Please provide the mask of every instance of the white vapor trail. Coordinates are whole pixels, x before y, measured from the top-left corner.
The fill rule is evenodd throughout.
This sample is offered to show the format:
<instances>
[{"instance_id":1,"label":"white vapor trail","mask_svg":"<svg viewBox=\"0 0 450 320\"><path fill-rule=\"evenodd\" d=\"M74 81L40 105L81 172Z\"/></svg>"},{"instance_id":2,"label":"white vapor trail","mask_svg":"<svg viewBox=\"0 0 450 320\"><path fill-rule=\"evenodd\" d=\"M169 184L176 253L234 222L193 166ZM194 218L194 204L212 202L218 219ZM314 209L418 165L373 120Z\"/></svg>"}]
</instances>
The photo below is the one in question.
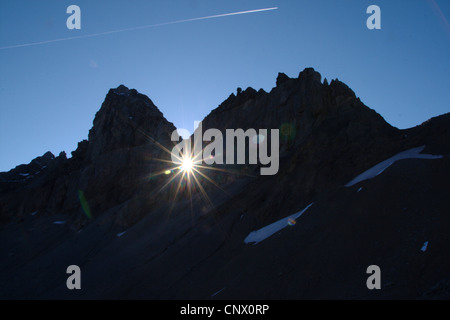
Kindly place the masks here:
<instances>
[{"instance_id":1,"label":"white vapor trail","mask_svg":"<svg viewBox=\"0 0 450 320\"><path fill-rule=\"evenodd\" d=\"M0 50L9 49L39 45L56 42L71 40L75 39L88 38L100 36L110 34L143 29L168 25L176 24L201 20L217 18L229 16L260 12L274 10L278 9L278 7L272 7L270 8L256 9L252 10L235 12L215 15L208 16L195 18L186 19L169 22L162 23L128 28L117 30L103 32L85 35L76 36L56 39L15 45L0 47Z\"/></svg>"}]
</instances>

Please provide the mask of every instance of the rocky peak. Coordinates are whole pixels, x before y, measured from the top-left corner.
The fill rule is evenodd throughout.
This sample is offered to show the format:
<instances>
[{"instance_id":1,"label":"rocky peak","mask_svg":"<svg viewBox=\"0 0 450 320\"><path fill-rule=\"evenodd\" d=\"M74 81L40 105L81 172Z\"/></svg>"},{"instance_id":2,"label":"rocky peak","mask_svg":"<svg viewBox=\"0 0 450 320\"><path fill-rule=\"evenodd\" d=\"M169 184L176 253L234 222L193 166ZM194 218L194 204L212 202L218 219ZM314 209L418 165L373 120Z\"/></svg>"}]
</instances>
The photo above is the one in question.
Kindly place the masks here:
<instances>
[{"instance_id":1,"label":"rocky peak","mask_svg":"<svg viewBox=\"0 0 450 320\"><path fill-rule=\"evenodd\" d=\"M217 128L223 132L227 129L278 129L280 140L280 172L276 175L280 182L285 173L287 182L294 171L298 173L299 194L312 195L318 190L340 182L350 176L354 169L350 164L370 162L369 157L375 153L378 161L394 150L395 145L390 143L391 137L398 137L396 129L392 127L377 113L363 104L349 87L338 80L333 80L330 85L321 82L322 76L312 68L307 68L300 72L298 78L290 78L282 72L278 74L276 87L269 93L261 94L253 92L245 97L245 90L237 96L231 96L204 119L202 129ZM248 168L251 175L255 166ZM279 196L283 196L284 189ZM343 150L349 151L343 154Z\"/></svg>"},{"instance_id":2,"label":"rocky peak","mask_svg":"<svg viewBox=\"0 0 450 320\"><path fill-rule=\"evenodd\" d=\"M278 73L278 75L276 81L276 86L278 87L287 81L291 79L284 73Z\"/></svg>"},{"instance_id":3,"label":"rocky peak","mask_svg":"<svg viewBox=\"0 0 450 320\"><path fill-rule=\"evenodd\" d=\"M46 170L53 162L56 158L52 153L48 151L44 155L37 157L27 164L23 164L19 165L7 172L0 173L0 182L13 182L18 183L29 182L33 178L37 176L42 172L46 171Z\"/></svg>"},{"instance_id":4,"label":"rocky peak","mask_svg":"<svg viewBox=\"0 0 450 320\"><path fill-rule=\"evenodd\" d=\"M261 89L258 91L250 87L245 90L243 92L241 88L237 88L237 93L236 95L233 93L215 109L210 113L213 114L219 113L239 107L245 104L249 101L254 99L261 95L265 94L265 91Z\"/></svg>"},{"instance_id":5,"label":"rocky peak","mask_svg":"<svg viewBox=\"0 0 450 320\"><path fill-rule=\"evenodd\" d=\"M318 72L313 69L315 68L305 68L304 70L299 73L299 75L298 79L301 81L306 81L321 82L321 74Z\"/></svg>"},{"instance_id":6,"label":"rocky peak","mask_svg":"<svg viewBox=\"0 0 450 320\"><path fill-rule=\"evenodd\" d=\"M92 128L89 132L88 139L80 142L69 160L63 152L57 158L50 151L35 159L29 165L21 165L6 173L0 173L0 216L0 220L7 220L11 217L38 211L43 214L69 213L74 220L74 226L85 223L86 216L80 205L79 192L89 202L89 206L93 212L101 212L127 201L137 193L145 189L149 192L161 185L160 176L151 179L151 184L148 179L168 166L153 159L166 159L171 157L162 151L161 146L170 147L170 137L175 128L163 115L148 97L121 84L118 88L110 89L100 109L96 114ZM143 206L127 215L120 223L134 221L145 208ZM17 197L18 189L22 195Z\"/></svg>"},{"instance_id":7,"label":"rocky peak","mask_svg":"<svg viewBox=\"0 0 450 320\"><path fill-rule=\"evenodd\" d=\"M352 128L348 131L353 139L357 133L354 128L371 128L370 134L385 132L390 130L391 126L385 122L381 116L363 104L346 84L336 79L329 84L327 79L321 82L321 74L312 68L307 68L300 72L298 78L289 78L285 73L279 73L276 82L276 87L269 93L257 92L251 88L241 92L236 96L233 94L203 120L203 128L217 128L221 129L230 128L283 128L283 132L289 127L289 140L296 145L302 144L304 138L310 134L312 129L326 123L332 123L330 127L345 133L348 125ZM367 131L360 134L366 135Z\"/></svg>"},{"instance_id":8,"label":"rocky peak","mask_svg":"<svg viewBox=\"0 0 450 320\"><path fill-rule=\"evenodd\" d=\"M127 96L131 94L130 89L125 86L122 84L115 89L111 89L114 94L120 95Z\"/></svg>"},{"instance_id":9,"label":"rocky peak","mask_svg":"<svg viewBox=\"0 0 450 320\"><path fill-rule=\"evenodd\" d=\"M150 139L158 139L171 133L175 128L172 123L168 122L159 110L147 96L139 93L134 89L128 89L125 85L121 85L114 89L110 89L100 109L97 113L94 120L92 129L89 132L89 139L88 155L91 160L97 156L114 150L139 146L148 143Z\"/></svg>"},{"instance_id":10,"label":"rocky peak","mask_svg":"<svg viewBox=\"0 0 450 320\"><path fill-rule=\"evenodd\" d=\"M342 82L337 79L333 79L329 85L332 91L335 96L348 96L352 98L356 98L356 96L353 90L349 88L346 84Z\"/></svg>"}]
</instances>

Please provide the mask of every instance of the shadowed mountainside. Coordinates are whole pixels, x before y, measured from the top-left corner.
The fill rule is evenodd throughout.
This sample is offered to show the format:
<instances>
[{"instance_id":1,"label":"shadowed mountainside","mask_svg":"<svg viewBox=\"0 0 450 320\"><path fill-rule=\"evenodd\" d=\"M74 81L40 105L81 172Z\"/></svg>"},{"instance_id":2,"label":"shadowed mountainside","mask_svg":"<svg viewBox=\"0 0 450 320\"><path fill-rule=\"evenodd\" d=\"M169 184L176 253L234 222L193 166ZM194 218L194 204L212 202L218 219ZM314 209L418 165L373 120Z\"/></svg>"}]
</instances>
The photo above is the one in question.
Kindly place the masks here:
<instances>
[{"instance_id":1,"label":"shadowed mountainside","mask_svg":"<svg viewBox=\"0 0 450 320\"><path fill-rule=\"evenodd\" d=\"M400 130L391 126L377 113L363 104L353 91L339 80L322 80L320 74L308 67L295 79L279 73L275 86L269 93L248 88L231 95L202 121L202 129L280 129L279 172L272 176L259 176L259 165L217 165L202 170L192 185L180 180L170 163L171 135L174 129L148 97L122 85L109 91L95 118L87 140L81 141L69 160L63 152L56 157L49 153L0 175L0 239L2 255L0 262L0 298L103 298L198 299L221 298L228 299L369 298L448 298L450 294L449 218L450 206L449 195L450 114L439 116L413 128ZM348 188L343 186L360 173L402 151L424 145L424 153L444 155L441 159L409 159L396 162L377 177ZM243 240L250 232L300 210L314 203L294 225L255 245L245 244ZM69 291L65 285L65 269L72 264L78 264L83 272L83 291ZM366 267L377 263L383 271L383 290L371 291L366 288ZM419 249L426 240L430 243L429 251L423 252Z\"/></svg>"}]
</instances>

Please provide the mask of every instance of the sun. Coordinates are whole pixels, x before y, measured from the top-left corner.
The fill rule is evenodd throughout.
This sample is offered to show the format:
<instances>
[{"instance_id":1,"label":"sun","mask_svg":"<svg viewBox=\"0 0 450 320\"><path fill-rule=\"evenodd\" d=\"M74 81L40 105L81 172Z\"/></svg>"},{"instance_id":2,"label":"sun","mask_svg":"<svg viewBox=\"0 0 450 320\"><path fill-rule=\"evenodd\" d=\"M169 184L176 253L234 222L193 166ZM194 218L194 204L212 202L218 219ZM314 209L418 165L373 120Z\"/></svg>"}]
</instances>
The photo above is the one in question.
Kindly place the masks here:
<instances>
[{"instance_id":1,"label":"sun","mask_svg":"<svg viewBox=\"0 0 450 320\"><path fill-rule=\"evenodd\" d=\"M187 173L191 173L193 168L193 162L191 158L189 157L184 157L182 160L182 162L180 168L183 172Z\"/></svg>"},{"instance_id":2,"label":"sun","mask_svg":"<svg viewBox=\"0 0 450 320\"><path fill-rule=\"evenodd\" d=\"M168 153L171 157L171 160L165 159L156 159L162 162L172 164L172 167L166 168L160 171L158 174L165 174L168 178L166 182L159 188L158 193L174 182L175 186L171 191L173 192L171 200L172 204L169 211L169 215L175 205L177 196L181 194L187 196L191 201L191 205L194 197L194 195L198 192L202 195L205 201L209 204L210 208L214 209L215 207L206 190L203 184L208 182L225 193L227 193L215 180L202 171L211 170L227 173L228 172L234 173L235 172L225 169L212 167L203 165L201 158L203 154L203 150L196 155L192 152L182 152L179 149L179 153L174 155L173 150L172 152L153 140L163 151ZM194 207L191 206L191 212Z\"/></svg>"}]
</instances>

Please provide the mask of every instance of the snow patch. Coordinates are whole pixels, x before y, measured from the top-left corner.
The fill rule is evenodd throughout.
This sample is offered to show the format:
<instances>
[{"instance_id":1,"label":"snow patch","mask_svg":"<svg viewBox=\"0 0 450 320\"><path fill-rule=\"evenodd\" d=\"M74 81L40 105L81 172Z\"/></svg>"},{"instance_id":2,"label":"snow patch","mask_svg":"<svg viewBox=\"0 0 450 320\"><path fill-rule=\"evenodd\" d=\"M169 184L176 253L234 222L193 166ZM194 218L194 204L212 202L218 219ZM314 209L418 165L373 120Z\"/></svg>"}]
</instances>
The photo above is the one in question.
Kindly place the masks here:
<instances>
[{"instance_id":1,"label":"snow patch","mask_svg":"<svg viewBox=\"0 0 450 320\"><path fill-rule=\"evenodd\" d=\"M39 211L35 211L31 213L31 216L35 216L38 212Z\"/></svg>"},{"instance_id":2,"label":"snow patch","mask_svg":"<svg viewBox=\"0 0 450 320\"><path fill-rule=\"evenodd\" d=\"M225 287L216 292L211 295L211 297L213 297L220 293L221 292L225 289Z\"/></svg>"},{"instance_id":3,"label":"snow patch","mask_svg":"<svg viewBox=\"0 0 450 320\"><path fill-rule=\"evenodd\" d=\"M423 245L421 249L422 252L425 252L427 250L428 242L427 240Z\"/></svg>"},{"instance_id":4,"label":"snow patch","mask_svg":"<svg viewBox=\"0 0 450 320\"><path fill-rule=\"evenodd\" d=\"M54 221L53 224L60 225L62 225L66 223L66 221Z\"/></svg>"},{"instance_id":5,"label":"snow patch","mask_svg":"<svg viewBox=\"0 0 450 320\"><path fill-rule=\"evenodd\" d=\"M300 217L313 203L311 203L305 208L299 212L289 216L281 219L256 231L252 231L244 240L244 243L249 244L247 243L252 243L256 244L266 239L289 225L294 225L293 221L294 221Z\"/></svg>"},{"instance_id":6,"label":"snow patch","mask_svg":"<svg viewBox=\"0 0 450 320\"><path fill-rule=\"evenodd\" d=\"M364 188L361 187L356 191L359 192Z\"/></svg>"},{"instance_id":7,"label":"snow patch","mask_svg":"<svg viewBox=\"0 0 450 320\"><path fill-rule=\"evenodd\" d=\"M19 173L20 176L26 177L30 175L29 173Z\"/></svg>"},{"instance_id":8,"label":"snow patch","mask_svg":"<svg viewBox=\"0 0 450 320\"><path fill-rule=\"evenodd\" d=\"M122 235L126 233L126 231L121 232L116 234L117 237L121 237Z\"/></svg>"},{"instance_id":9,"label":"snow patch","mask_svg":"<svg viewBox=\"0 0 450 320\"><path fill-rule=\"evenodd\" d=\"M406 159L411 159L415 158L424 159L439 159L443 157L442 155L419 154L424 149L425 145L420 147L414 148L401 152L386 160L381 162L369 169L359 175L344 186L348 187L352 186L362 181L373 178L380 174L395 162L399 160Z\"/></svg>"}]
</instances>

